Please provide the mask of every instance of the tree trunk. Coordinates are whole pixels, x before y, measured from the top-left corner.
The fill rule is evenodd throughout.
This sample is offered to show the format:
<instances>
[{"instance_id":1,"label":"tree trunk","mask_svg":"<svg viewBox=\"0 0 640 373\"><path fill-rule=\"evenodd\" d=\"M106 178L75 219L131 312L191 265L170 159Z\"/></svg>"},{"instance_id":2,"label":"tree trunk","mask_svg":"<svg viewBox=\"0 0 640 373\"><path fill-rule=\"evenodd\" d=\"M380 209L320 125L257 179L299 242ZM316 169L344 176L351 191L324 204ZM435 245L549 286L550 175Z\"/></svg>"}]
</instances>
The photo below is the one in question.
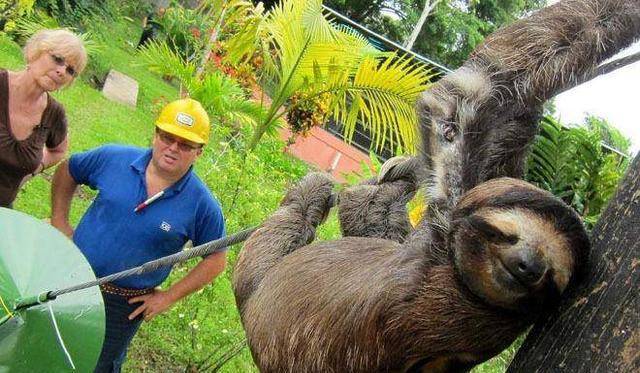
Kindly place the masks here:
<instances>
[{"instance_id":1,"label":"tree trunk","mask_svg":"<svg viewBox=\"0 0 640 373\"><path fill-rule=\"evenodd\" d=\"M602 215L592 234L592 246L590 272L581 287L559 307L558 311L535 325L509 367L508 372L640 372L640 308L637 300L640 284L640 154L635 159L619 188L615 197Z\"/></svg>"},{"instance_id":2,"label":"tree trunk","mask_svg":"<svg viewBox=\"0 0 640 373\"><path fill-rule=\"evenodd\" d=\"M408 39L407 40L404 45L405 49L411 50L428 16L440 0L425 0L425 4L422 12L417 23Z\"/></svg>"}]
</instances>

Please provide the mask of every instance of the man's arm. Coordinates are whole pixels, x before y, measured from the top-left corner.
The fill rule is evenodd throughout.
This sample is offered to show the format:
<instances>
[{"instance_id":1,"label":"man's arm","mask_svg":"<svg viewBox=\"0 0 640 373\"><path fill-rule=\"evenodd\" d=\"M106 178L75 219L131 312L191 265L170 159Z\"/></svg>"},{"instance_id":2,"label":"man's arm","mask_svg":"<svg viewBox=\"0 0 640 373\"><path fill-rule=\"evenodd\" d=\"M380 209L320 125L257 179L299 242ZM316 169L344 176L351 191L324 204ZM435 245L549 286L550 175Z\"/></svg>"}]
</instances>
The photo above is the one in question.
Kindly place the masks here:
<instances>
[{"instance_id":1,"label":"man's arm","mask_svg":"<svg viewBox=\"0 0 640 373\"><path fill-rule=\"evenodd\" d=\"M129 315L129 320L133 319L142 313L146 322L155 316L169 309L174 303L210 283L224 270L226 263L226 252L215 252L205 258L199 263L182 279L165 291L157 290L150 294L140 296L129 299L129 304L140 302L144 302L136 310Z\"/></svg>"},{"instance_id":2,"label":"man's arm","mask_svg":"<svg viewBox=\"0 0 640 373\"><path fill-rule=\"evenodd\" d=\"M52 181L52 211L51 224L70 238L73 236L73 229L69 222L69 213L72 199L78 184L74 180L69 171L68 160L64 160L57 168Z\"/></svg>"}]
</instances>

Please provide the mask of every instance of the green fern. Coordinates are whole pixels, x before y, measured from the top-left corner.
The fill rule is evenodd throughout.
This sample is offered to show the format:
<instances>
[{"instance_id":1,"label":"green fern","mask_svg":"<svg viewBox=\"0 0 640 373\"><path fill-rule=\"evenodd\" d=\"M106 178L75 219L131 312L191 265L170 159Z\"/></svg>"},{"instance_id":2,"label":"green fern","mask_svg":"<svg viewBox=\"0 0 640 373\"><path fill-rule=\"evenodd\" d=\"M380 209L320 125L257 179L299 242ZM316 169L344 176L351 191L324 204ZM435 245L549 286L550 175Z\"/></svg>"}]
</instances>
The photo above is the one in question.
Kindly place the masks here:
<instances>
[{"instance_id":1,"label":"green fern","mask_svg":"<svg viewBox=\"0 0 640 373\"><path fill-rule=\"evenodd\" d=\"M534 143L528 161L526 179L544 189L548 190L572 206L583 218L588 227L592 227L598 219L600 214L615 191L618 183L625 171L628 163L622 155L603 149L602 142L606 131L597 126L571 127L565 127L552 117L546 116L541 122L541 130Z\"/></svg>"}]
</instances>

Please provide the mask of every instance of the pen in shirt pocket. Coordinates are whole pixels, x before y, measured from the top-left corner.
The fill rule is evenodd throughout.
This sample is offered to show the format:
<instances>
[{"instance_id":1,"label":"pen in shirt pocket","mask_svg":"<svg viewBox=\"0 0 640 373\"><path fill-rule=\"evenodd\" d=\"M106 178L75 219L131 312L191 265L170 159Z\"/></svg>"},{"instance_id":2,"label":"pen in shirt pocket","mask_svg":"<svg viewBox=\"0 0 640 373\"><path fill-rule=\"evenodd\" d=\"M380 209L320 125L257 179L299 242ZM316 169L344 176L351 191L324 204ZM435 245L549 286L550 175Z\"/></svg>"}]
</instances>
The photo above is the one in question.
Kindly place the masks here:
<instances>
[{"instance_id":1,"label":"pen in shirt pocket","mask_svg":"<svg viewBox=\"0 0 640 373\"><path fill-rule=\"evenodd\" d=\"M138 212L142 210L161 197L162 197L165 192L162 190L146 200L135 207L134 212L134 213Z\"/></svg>"}]
</instances>

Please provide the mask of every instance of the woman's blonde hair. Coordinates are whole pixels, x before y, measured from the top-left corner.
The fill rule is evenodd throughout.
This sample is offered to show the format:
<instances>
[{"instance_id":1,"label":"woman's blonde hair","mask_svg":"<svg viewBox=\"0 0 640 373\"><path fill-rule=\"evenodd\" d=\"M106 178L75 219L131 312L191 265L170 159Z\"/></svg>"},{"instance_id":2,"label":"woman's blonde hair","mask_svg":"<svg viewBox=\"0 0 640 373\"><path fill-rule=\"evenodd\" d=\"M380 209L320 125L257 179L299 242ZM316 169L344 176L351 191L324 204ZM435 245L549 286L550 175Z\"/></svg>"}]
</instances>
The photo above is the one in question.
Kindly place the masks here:
<instances>
[{"instance_id":1,"label":"woman's blonde hair","mask_svg":"<svg viewBox=\"0 0 640 373\"><path fill-rule=\"evenodd\" d=\"M87 56L82 39L74 33L65 29L44 29L37 32L29 38L24 48L23 53L27 63L38 59L42 53L49 52L57 54L65 58L65 61L73 67L79 75L84 69L87 62Z\"/></svg>"}]
</instances>

